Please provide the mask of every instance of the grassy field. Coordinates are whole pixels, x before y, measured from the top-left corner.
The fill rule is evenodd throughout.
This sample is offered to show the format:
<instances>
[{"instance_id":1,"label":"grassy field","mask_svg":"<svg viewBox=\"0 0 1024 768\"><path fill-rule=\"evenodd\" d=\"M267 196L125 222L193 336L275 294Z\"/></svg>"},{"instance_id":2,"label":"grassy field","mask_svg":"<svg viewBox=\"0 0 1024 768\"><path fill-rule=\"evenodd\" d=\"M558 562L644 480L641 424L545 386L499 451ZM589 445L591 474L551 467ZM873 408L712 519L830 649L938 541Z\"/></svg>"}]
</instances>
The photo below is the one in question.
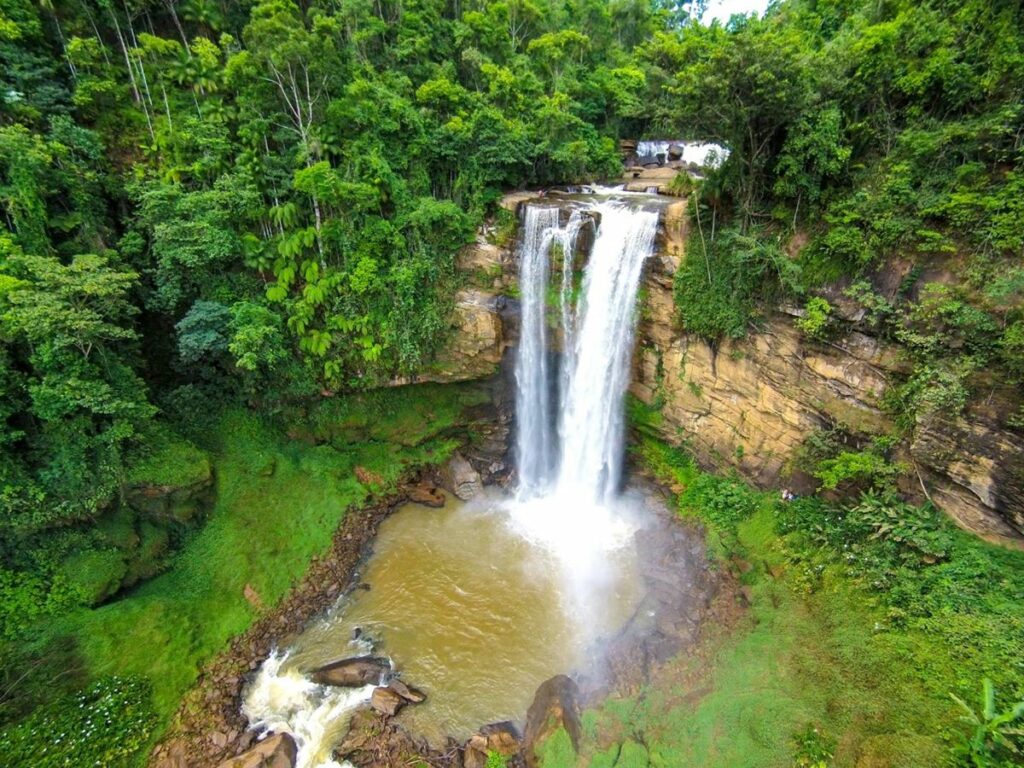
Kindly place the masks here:
<instances>
[{"instance_id":1,"label":"grassy field","mask_svg":"<svg viewBox=\"0 0 1024 768\"><path fill-rule=\"evenodd\" d=\"M834 532L857 526L854 515L844 523L845 511L808 504L790 508L777 502L776 493L756 493L737 480L702 475L682 452L643 437L636 453L640 463L678 491L679 514L698 518L708 527L709 545L719 566L739 577L750 607L738 630L712 638L707 657L676 660L636 696L612 699L584 715L585 737L578 761L554 744L544 768L576 766L743 768L853 766L860 768L922 768L966 764L957 752L965 730L951 692L978 708L983 677L995 679L999 711L1024 697L1024 554L991 547L936 517L926 534L945 543L941 559L913 557L913 549L873 533L836 542ZM990 752L979 765L1004 766L1018 763L989 744Z\"/></svg>"},{"instance_id":2,"label":"grassy field","mask_svg":"<svg viewBox=\"0 0 1024 768\"><path fill-rule=\"evenodd\" d=\"M327 548L332 534L347 511L365 504L372 494L389 491L408 468L443 460L457 445L451 434L466 407L481 402L478 390L451 386L406 388L330 400L292 424L289 438L281 427L241 410L226 412L208 432L204 445L214 457L217 499L204 525L187 540L167 571L103 606L76 611L42 629L38 643L53 645L58 637L84 667L86 681L101 681L113 676L147 684L152 693L149 703L135 695L126 699L139 709L139 727L129 733L109 733L105 736L140 743L132 755L95 752L110 765L137 758L168 722L181 697L195 679L200 665L252 622L256 613L242 593L249 584L268 606L276 603L305 571L311 558ZM0 744L30 754L36 733L45 741L54 732L68 731L67 756L77 754L81 765L89 764L93 745L76 719L68 720L70 699L54 703L0 737ZM63 765L60 754L53 754L37 764ZM355 467L366 469L367 486L356 480ZM108 699L115 704L122 700L117 692Z\"/></svg>"}]
</instances>

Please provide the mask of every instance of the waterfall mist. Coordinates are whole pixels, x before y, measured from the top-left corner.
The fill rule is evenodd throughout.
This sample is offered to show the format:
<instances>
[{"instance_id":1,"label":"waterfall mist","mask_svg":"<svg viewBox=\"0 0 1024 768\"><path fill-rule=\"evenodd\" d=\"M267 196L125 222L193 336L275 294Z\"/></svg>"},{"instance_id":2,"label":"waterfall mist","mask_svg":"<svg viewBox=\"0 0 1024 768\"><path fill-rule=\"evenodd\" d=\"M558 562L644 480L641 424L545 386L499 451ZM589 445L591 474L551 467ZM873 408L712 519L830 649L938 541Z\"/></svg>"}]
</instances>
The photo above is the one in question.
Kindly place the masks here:
<instances>
[{"instance_id":1,"label":"waterfall mist","mask_svg":"<svg viewBox=\"0 0 1024 768\"><path fill-rule=\"evenodd\" d=\"M624 396L628 386L636 317L636 298L644 261L653 251L658 214L618 201L600 201L574 213L563 228L556 208L528 204L524 213L524 232L519 253L523 319L516 366L517 451L519 480L516 499L508 505L512 525L522 536L554 552L566 576L566 605L587 622L602 610L602 588L616 577L607 567L609 552L631 542L637 524L628 506L617 495L622 473L624 442ZM558 315L564 342L555 388L548 351L549 294L552 246L557 243L562 252ZM599 220L584 274L578 303L573 304L573 260L577 236L584 223ZM558 391L557 413L551 397Z\"/></svg>"}]
</instances>

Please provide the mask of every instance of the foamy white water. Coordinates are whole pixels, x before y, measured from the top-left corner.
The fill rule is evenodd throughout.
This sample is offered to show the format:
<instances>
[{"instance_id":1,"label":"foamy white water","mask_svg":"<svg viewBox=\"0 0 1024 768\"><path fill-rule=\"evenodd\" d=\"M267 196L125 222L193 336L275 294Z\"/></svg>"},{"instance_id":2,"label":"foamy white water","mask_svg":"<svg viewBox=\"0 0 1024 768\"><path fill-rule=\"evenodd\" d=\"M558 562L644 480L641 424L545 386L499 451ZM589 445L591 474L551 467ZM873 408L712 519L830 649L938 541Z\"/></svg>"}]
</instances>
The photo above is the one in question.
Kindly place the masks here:
<instances>
[{"instance_id":1,"label":"foamy white water","mask_svg":"<svg viewBox=\"0 0 1024 768\"><path fill-rule=\"evenodd\" d=\"M630 542L636 527L633 516L626 514L616 499L621 478L625 422L623 398L628 385L636 318L636 298L644 261L653 251L658 214L614 200L593 202L588 208L601 220L584 273L581 298L576 308L571 303L571 253L583 216L574 216L563 230L556 219L541 220L540 206L528 206L525 212L526 234L521 251L521 289L522 301L542 322L523 323L517 360L517 381L532 382L530 390L520 386L517 392L517 445L522 456L531 446L553 442L548 357L537 354L537 348L546 342L546 299L550 277L547 256L542 251L556 241L563 246L563 270L560 294L560 315L565 341L561 363L556 446L547 450L544 462L520 462L518 497L508 505L511 524L521 536L554 552L566 574L572 601L584 605L599 596L593 587L603 579L607 553ZM534 230L547 224L548 234Z\"/></svg>"},{"instance_id":2,"label":"foamy white water","mask_svg":"<svg viewBox=\"0 0 1024 768\"><path fill-rule=\"evenodd\" d=\"M297 745L297 768L346 768L349 764L336 762L331 755L339 735L339 725L345 724L353 711L370 700L375 685L352 688L321 686L294 669L281 669L289 655L274 652L262 665L255 679L246 690L242 708L251 728L278 733L286 732L292 735Z\"/></svg>"}]
</instances>

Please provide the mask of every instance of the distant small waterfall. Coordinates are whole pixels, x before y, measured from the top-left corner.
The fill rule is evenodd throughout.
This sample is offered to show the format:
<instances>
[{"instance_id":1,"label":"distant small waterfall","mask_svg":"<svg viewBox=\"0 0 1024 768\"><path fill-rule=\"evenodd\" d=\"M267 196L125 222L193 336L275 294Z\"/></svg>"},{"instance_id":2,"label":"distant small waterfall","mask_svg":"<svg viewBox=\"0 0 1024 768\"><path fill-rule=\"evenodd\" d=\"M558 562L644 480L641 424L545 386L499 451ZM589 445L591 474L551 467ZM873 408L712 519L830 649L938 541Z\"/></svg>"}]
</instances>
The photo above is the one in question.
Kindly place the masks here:
<instances>
[{"instance_id":1,"label":"distant small waterfall","mask_svg":"<svg viewBox=\"0 0 1024 768\"><path fill-rule=\"evenodd\" d=\"M523 499L550 494L571 494L580 500L602 503L615 491L621 475L624 428L623 399L628 383L633 338L636 297L643 263L653 249L658 214L614 201L592 203L585 211L575 210L564 227L560 226L558 209L539 205L526 206L520 252L520 282L522 322L516 370L517 389L519 496ZM557 242L562 255L559 312L564 341L558 380L559 408L557 420L553 411L551 374L547 348L548 298L551 272L550 251ZM600 220L584 274L581 297L574 308L573 261L577 237L583 226L595 219Z\"/></svg>"}]
</instances>

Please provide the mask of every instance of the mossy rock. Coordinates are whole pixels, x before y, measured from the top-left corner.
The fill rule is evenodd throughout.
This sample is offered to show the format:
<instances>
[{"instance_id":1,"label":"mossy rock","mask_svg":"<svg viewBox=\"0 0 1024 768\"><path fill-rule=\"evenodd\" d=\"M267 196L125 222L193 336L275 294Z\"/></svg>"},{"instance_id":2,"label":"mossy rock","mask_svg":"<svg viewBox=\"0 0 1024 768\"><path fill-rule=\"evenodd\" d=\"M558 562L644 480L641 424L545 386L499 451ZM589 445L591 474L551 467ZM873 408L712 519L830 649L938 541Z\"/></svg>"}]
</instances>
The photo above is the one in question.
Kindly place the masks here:
<instances>
[{"instance_id":1,"label":"mossy rock","mask_svg":"<svg viewBox=\"0 0 1024 768\"><path fill-rule=\"evenodd\" d=\"M170 534L166 528L142 520L139 527L140 543L138 550L128 565L128 569L123 581L124 586L130 586L138 582L152 577L163 570L170 547Z\"/></svg>"},{"instance_id":2,"label":"mossy rock","mask_svg":"<svg viewBox=\"0 0 1024 768\"><path fill-rule=\"evenodd\" d=\"M575 768L577 761L577 754L568 731L564 728L558 728L551 735L535 746L538 768Z\"/></svg>"},{"instance_id":3,"label":"mossy rock","mask_svg":"<svg viewBox=\"0 0 1024 768\"><path fill-rule=\"evenodd\" d=\"M647 750L643 745L631 740L627 740L622 745L618 758L614 764L615 768L647 768L649 764L649 758Z\"/></svg>"},{"instance_id":4,"label":"mossy rock","mask_svg":"<svg viewBox=\"0 0 1024 768\"><path fill-rule=\"evenodd\" d=\"M97 530L107 544L120 550L127 556L136 550L140 543L140 538L136 528L137 514L128 504L120 504L97 521Z\"/></svg>"},{"instance_id":5,"label":"mossy rock","mask_svg":"<svg viewBox=\"0 0 1024 768\"><path fill-rule=\"evenodd\" d=\"M128 486L188 487L209 482L212 477L212 466L206 453L189 441L166 429L158 428L146 436L145 450L131 458L126 481Z\"/></svg>"},{"instance_id":6,"label":"mossy rock","mask_svg":"<svg viewBox=\"0 0 1024 768\"><path fill-rule=\"evenodd\" d=\"M123 580L127 572L127 567L123 554L116 549L89 549L77 552L66 559L60 567L58 573L67 579L73 589L79 593L83 602L89 605L96 605L114 594L121 588Z\"/></svg>"},{"instance_id":7,"label":"mossy rock","mask_svg":"<svg viewBox=\"0 0 1024 768\"><path fill-rule=\"evenodd\" d=\"M210 500L213 489L213 468L208 456L191 443L165 430L155 430L152 444L148 445L145 455L136 457L131 464L124 489L124 496L128 504L144 518L159 524L174 523L189 524L199 517Z\"/></svg>"}]
</instances>

